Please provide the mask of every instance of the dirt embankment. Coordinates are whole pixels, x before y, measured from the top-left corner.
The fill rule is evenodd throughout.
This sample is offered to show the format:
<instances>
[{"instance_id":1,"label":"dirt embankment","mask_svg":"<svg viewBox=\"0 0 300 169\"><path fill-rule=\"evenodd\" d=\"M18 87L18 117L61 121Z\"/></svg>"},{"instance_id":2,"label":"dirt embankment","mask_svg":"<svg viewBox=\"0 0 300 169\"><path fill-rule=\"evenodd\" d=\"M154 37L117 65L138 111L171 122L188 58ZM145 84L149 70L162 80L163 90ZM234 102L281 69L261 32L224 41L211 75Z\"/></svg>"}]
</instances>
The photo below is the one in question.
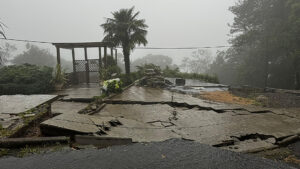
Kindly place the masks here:
<instances>
[{"instance_id":1,"label":"dirt embankment","mask_svg":"<svg viewBox=\"0 0 300 169\"><path fill-rule=\"evenodd\" d=\"M248 98L244 98L242 97L236 96L232 94L228 91L217 91L213 92L206 92L202 93L197 97L207 100L219 102L232 104L249 105L254 105L258 104L256 100Z\"/></svg>"}]
</instances>

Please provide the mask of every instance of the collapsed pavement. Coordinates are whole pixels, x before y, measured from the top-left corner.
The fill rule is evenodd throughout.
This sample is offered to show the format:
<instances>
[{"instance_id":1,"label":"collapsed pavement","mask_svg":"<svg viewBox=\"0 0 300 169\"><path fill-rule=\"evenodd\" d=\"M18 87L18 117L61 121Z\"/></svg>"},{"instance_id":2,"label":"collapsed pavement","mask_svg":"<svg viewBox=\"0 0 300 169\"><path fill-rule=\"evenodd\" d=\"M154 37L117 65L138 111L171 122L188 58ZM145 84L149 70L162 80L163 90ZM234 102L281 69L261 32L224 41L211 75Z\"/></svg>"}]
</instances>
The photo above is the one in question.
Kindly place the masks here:
<instances>
[{"instance_id":1,"label":"collapsed pavement","mask_svg":"<svg viewBox=\"0 0 300 169\"><path fill-rule=\"evenodd\" d=\"M261 149L273 148L281 141L291 136L297 136L300 132L300 118L295 114L252 106L245 106L226 104L203 100L186 94L177 93L164 89L134 86L132 86L122 93L111 98L101 101L101 110L97 109L92 115L80 114L76 111L65 111L61 109L59 115L42 123L42 131L51 135L74 134L95 135L101 137L107 137L130 138L135 142L149 142L164 141L173 138L181 138L187 140L191 140L210 145L240 152L246 152ZM70 104L87 104L81 103L71 102ZM66 104L65 110L72 106ZM61 107L65 105L62 102Z\"/></svg>"},{"instance_id":2,"label":"collapsed pavement","mask_svg":"<svg viewBox=\"0 0 300 169\"><path fill-rule=\"evenodd\" d=\"M13 137L19 137L31 135L33 133L27 133L29 128L31 128L33 124L40 123L38 122L45 118L51 117L51 103L57 99L58 99L58 95L2 95L0 98L0 138Z\"/></svg>"}]
</instances>

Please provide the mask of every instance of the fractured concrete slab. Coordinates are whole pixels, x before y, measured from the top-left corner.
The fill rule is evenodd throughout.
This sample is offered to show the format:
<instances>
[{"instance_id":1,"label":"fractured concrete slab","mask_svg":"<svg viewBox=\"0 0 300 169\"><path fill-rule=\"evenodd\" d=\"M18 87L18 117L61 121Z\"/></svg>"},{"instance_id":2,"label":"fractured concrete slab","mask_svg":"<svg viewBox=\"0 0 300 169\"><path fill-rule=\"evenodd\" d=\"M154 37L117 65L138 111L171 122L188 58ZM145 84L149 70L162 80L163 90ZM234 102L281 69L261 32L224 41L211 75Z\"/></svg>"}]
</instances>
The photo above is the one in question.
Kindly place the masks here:
<instances>
[{"instance_id":1,"label":"fractured concrete slab","mask_svg":"<svg viewBox=\"0 0 300 169\"><path fill-rule=\"evenodd\" d=\"M44 133L52 135L58 135L62 132L65 131L69 131L65 133L72 134L76 133L83 134L104 133L104 128L101 126L104 124L110 124L110 121L116 121L116 118L112 117L100 117L92 116L81 114L63 114L55 117L51 119L47 120L40 124L43 132ZM54 133L57 132L57 134Z\"/></svg>"},{"instance_id":2,"label":"fractured concrete slab","mask_svg":"<svg viewBox=\"0 0 300 169\"><path fill-rule=\"evenodd\" d=\"M74 99L78 98L87 99L93 98L95 96L99 96L102 94L100 89L100 85L96 83L92 83L88 84L83 84L71 86L70 88L64 89L65 90L55 92L55 94L60 95L67 95L63 98L65 99L69 99L73 98Z\"/></svg>"},{"instance_id":3,"label":"fractured concrete slab","mask_svg":"<svg viewBox=\"0 0 300 169\"><path fill-rule=\"evenodd\" d=\"M0 114L17 114L25 112L29 110L47 102L50 102L54 100L59 96L55 95L3 95L1 96L0 97Z\"/></svg>"},{"instance_id":4,"label":"fractured concrete slab","mask_svg":"<svg viewBox=\"0 0 300 169\"><path fill-rule=\"evenodd\" d=\"M126 119L124 118L118 118L118 119L123 125L118 127L110 128L112 129L108 132L108 136L110 137L131 138L132 138L133 142L153 142L164 141L173 138L180 138L182 137L172 131L172 129L167 129L164 127L158 127L148 124L143 123L133 120Z\"/></svg>"},{"instance_id":5,"label":"fractured concrete slab","mask_svg":"<svg viewBox=\"0 0 300 169\"><path fill-rule=\"evenodd\" d=\"M68 102L57 101L53 102L51 106L52 109L52 113L55 114L73 114L77 113L81 110L88 106L90 104L86 103L74 102Z\"/></svg>"}]
</instances>

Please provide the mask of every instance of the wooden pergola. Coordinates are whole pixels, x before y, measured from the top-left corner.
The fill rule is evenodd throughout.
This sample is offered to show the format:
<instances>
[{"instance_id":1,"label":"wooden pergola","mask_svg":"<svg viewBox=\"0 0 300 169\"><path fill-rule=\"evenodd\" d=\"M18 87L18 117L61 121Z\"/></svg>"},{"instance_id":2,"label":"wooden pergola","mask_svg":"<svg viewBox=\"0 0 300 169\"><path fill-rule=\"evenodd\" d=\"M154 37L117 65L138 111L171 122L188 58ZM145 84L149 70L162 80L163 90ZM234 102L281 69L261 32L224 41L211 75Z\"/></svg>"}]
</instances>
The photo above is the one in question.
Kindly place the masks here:
<instances>
[{"instance_id":1,"label":"wooden pergola","mask_svg":"<svg viewBox=\"0 0 300 169\"><path fill-rule=\"evenodd\" d=\"M54 43L52 44L56 47L57 53L57 65L58 63L61 67L61 58L60 49L68 49L72 51L72 52L73 74L75 78L78 72L85 72L86 82L86 83L90 83L89 71L90 72L99 72L99 71L103 64L106 68L107 66L107 61L108 51L110 48L110 54L112 57L115 56L115 60L117 63L117 50L113 44L114 43L108 42L85 42L83 43ZM97 59L88 59L87 47L88 48L98 48L99 50L99 58ZM84 50L84 60L76 60L75 55L75 48L83 48ZM77 65L79 64L84 64L84 69L86 70L77 70ZM104 53L103 57L106 58L104 62L105 63L102 63L102 48L104 49ZM95 62L96 62L98 66L96 66Z\"/></svg>"}]
</instances>

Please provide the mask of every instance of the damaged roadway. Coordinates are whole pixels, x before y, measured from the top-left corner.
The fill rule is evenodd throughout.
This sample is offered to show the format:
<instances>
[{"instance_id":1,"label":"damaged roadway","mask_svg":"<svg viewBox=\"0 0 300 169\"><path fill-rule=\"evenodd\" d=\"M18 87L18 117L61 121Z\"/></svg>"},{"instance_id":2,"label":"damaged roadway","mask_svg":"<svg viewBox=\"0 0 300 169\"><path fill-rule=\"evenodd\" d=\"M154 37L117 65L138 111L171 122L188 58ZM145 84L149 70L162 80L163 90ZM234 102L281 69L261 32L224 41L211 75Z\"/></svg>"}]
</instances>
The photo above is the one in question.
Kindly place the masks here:
<instances>
[{"instance_id":1,"label":"damaged roadway","mask_svg":"<svg viewBox=\"0 0 300 169\"><path fill-rule=\"evenodd\" d=\"M217 169L223 168L238 169L242 168L245 169L261 168L266 169L293 169L286 164L252 156L251 155L241 154L208 146L195 142L186 141L184 140L173 139L164 142L146 143L148 144L141 143L124 146L116 146L109 148L97 150L98 149L87 149L79 151L68 151L45 154L33 155L28 157L22 158L11 157L0 159L0 169L12 168L17 169L45 169L54 168L59 169L106 168L133 168L142 169L149 168L154 169L167 168L174 169L178 168Z\"/></svg>"},{"instance_id":2,"label":"damaged roadway","mask_svg":"<svg viewBox=\"0 0 300 169\"><path fill-rule=\"evenodd\" d=\"M77 134L92 134L107 137L131 138L135 142L146 142L163 141L174 138L180 138L194 141L239 152L246 152L261 149L274 148L278 142L287 137L300 134L300 119L295 115L282 111L267 109L259 107L235 105L207 101L184 94L173 92L166 90L155 88L132 86L120 94L108 100L104 100L105 106L100 111L90 115L84 115L76 113L64 113L42 123L43 130L50 133L59 129L63 131L73 132ZM119 125L115 125L109 121L114 121L119 123Z\"/></svg>"}]
</instances>

